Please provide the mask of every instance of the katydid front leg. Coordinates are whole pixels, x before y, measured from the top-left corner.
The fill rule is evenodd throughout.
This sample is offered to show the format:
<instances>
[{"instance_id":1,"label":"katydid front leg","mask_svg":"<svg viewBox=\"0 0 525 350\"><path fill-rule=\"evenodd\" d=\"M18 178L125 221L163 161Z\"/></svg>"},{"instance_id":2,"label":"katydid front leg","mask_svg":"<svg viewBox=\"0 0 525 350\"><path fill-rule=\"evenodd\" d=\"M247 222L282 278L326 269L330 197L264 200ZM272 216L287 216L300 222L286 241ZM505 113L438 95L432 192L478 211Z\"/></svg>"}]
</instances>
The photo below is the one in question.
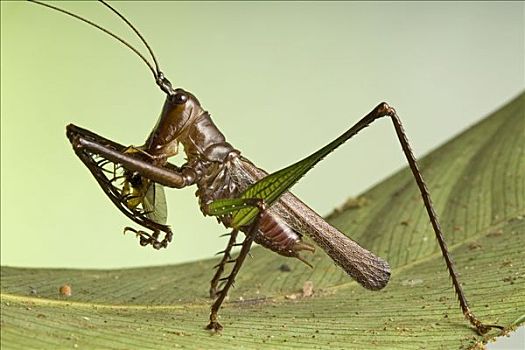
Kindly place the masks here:
<instances>
[{"instance_id":1,"label":"katydid front leg","mask_svg":"<svg viewBox=\"0 0 525 350\"><path fill-rule=\"evenodd\" d=\"M123 152L125 148L121 145L103 138L89 131L71 124L67 126L67 135L77 155L81 156L83 152L89 152L100 156L114 163L121 164L127 171L136 171L142 176L152 181L167 187L177 188L180 189L195 183L195 179L188 176L179 169L170 164L163 166L158 166L149 162L129 154ZM115 145L119 146L123 149L116 149Z\"/></svg>"},{"instance_id":2,"label":"katydid front leg","mask_svg":"<svg viewBox=\"0 0 525 350\"><path fill-rule=\"evenodd\" d=\"M152 245L154 249L160 250L162 248L167 248L169 243L172 239L172 234L166 234L162 240L159 240L160 231L154 230L151 234L142 230L137 230L128 226L124 228L124 234L129 231L134 233L139 238L139 242L141 246Z\"/></svg>"},{"instance_id":3,"label":"katydid front leg","mask_svg":"<svg viewBox=\"0 0 525 350\"><path fill-rule=\"evenodd\" d=\"M93 175L105 193L121 212L138 224L152 231L151 233L126 227L123 232L132 231L139 237L141 246L151 245L156 249L165 248L172 239L172 230L166 225L167 215L166 202L162 185L179 188L193 184L197 179L196 173L188 165L179 168L167 162L163 167L151 163L152 156L137 148L124 146L100 136L88 130L69 124L67 128L67 135L76 153ZM123 170L123 175L117 175L117 169ZM159 240L160 232L164 232L163 240ZM119 180L123 180L123 186L118 185ZM111 166L112 171L106 169L105 166ZM139 204L143 205L142 209L138 208Z\"/></svg>"}]
</instances>

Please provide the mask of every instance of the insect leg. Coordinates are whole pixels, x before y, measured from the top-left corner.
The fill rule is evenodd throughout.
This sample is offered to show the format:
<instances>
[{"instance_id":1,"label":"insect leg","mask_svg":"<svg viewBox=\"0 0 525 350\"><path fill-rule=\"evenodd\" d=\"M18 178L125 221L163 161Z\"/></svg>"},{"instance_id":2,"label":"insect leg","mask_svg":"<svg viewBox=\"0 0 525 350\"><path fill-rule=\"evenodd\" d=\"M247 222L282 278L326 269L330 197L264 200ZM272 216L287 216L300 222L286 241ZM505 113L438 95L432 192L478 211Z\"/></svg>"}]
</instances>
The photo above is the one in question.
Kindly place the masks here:
<instances>
[{"instance_id":1,"label":"insect leg","mask_svg":"<svg viewBox=\"0 0 525 350\"><path fill-rule=\"evenodd\" d=\"M470 323L475 327L479 334L485 334L492 328L504 329L501 325L483 324L473 313L470 309L465 295L459 280L452 257L448 250L442 230L436 213L433 207L429 192L420 172L414 155L409 144L408 139L396 111L385 103L376 106L376 116L372 121L384 115L389 116L392 121L404 153L421 194L426 209L447 267L450 276L463 313Z\"/></svg>"},{"instance_id":2,"label":"insect leg","mask_svg":"<svg viewBox=\"0 0 525 350\"><path fill-rule=\"evenodd\" d=\"M67 135L76 153L80 156L82 152L87 151L102 157L114 163L119 163L124 168L130 171L136 171L142 176L161 185L174 188L182 188L192 184L180 170L168 164L161 167L134 156L133 153L123 153L124 147L101 137L89 131L71 124L67 126Z\"/></svg>"},{"instance_id":3,"label":"insect leg","mask_svg":"<svg viewBox=\"0 0 525 350\"><path fill-rule=\"evenodd\" d=\"M218 321L218 312L230 288L233 284L236 276L240 269L246 257L249 253L250 248L258 231L259 220L265 212L266 206L263 200L257 199L255 200L249 199L246 201L251 203L257 207L259 211L256 217L250 225L244 241L243 241L241 250L237 258L231 272L226 279L226 282L224 286L217 294L217 298L211 308L210 321L206 328L215 331L220 331L223 327Z\"/></svg>"},{"instance_id":4,"label":"insect leg","mask_svg":"<svg viewBox=\"0 0 525 350\"><path fill-rule=\"evenodd\" d=\"M137 230L131 227L124 227L124 234L129 231L135 233L138 238L139 236L139 242L141 246L146 246L152 244L153 248L159 250L162 248L166 248L169 242L171 242L173 236L171 231L165 233L164 237L160 242L158 239L160 234L160 230L155 230L150 234L146 232L141 230Z\"/></svg>"},{"instance_id":5,"label":"insect leg","mask_svg":"<svg viewBox=\"0 0 525 350\"><path fill-rule=\"evenodd\" d=\"M120 211L136 223L152 231L150 233L128 228L124 231L133 231L139 238L142 246L151 244L155 249L165 248L172 239L172 231L166 224L166 205L162 186L150 180L159 180L174 187L183 187L189 185L193 180L188 175L188 169L185 174L177 166L167 163L161 167L151 163L143 158L144 156L135 151L125 151L130 149L87 130L71 124L67 126L67 135L77 155L88 168L104 192ZM125 179L121 187L115 182L119 179ZM160 232L165 232L162 240L158 240ZM113 169L104 168L109 164L113 165ZM122 176L117 170L123 172ZM142 208L137 207L142 203ZM151 179L145 175L151 175Z\"/></svg>"},{"instance_id":6,"label":"insect leg","mask_svg":"<svg viewBox=\"0 0 525 350\"><path fill-rule=\"evenodd\" d=\"M235 244L238 233L238 230L234 229L231 233L226 249L223 252L223 257L220 262L216 266L217 269L215 274L211 281L210 286L210 298L215 298L217 295L217 287L220 280L226 264L231 258L230 254L231 250Z\"/></svg>"}]
</instances>

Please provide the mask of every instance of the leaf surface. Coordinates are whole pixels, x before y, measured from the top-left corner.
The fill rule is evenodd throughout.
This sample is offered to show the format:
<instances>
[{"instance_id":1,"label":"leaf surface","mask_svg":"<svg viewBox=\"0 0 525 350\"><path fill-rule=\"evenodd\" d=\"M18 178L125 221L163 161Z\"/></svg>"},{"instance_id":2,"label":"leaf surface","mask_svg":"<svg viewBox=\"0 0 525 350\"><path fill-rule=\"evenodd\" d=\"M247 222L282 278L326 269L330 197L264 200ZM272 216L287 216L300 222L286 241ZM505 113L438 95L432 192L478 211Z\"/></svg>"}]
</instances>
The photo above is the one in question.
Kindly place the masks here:
<instances>
[{"instance_id":1,"label":"leaf surface","mask_svg":"<svg viewBox=\"0 0 525 350\"><path fill-rule=\"evenodd\" d=\"M358 197L350 200L329 216L328 220L368 249L387 259L393 268L391 281L386 288L378 292L367 291L349 278L320 249L310 260L316 268L310 269L300 262L280 257L259 247L252 250L253 258L245 263L228 300L220 313L225 330L214 336L204 330L211 302L207 297L214 259L179 265L116 270L35 269L1 267L1 349L49 348L160 349L186 348L191 349L328 349L419 349L466 349L497 336L499 332L493 331L484 337L476 335L461 314L443 261L415 184L406 168ZM422 159L420 165L430 190L472 310L482 321L509 326L524 322L525 309L525 94L522 94L501 109ZM301 291L306 281L313 282L314 296L303 297ZM59 296L58 288L65 283L72 285L72 297ZM281 268L285 263L291 271Z\"/></svg>"}]
</instances>

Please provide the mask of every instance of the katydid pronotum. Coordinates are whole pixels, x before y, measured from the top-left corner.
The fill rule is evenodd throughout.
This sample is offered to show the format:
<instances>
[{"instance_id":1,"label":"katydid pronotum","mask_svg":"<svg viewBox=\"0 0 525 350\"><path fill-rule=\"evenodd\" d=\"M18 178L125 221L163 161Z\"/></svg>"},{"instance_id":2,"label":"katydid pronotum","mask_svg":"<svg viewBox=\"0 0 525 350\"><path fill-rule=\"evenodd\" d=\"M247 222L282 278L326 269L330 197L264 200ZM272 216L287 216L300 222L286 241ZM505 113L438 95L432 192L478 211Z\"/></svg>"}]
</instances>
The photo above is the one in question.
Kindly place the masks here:
<instances>
[{"instance_id":1,"label":"katydid pronotum","mask_svg":"<svg viewBox=\"0 0 525 350\"><path fill-rule=\"evenodd\" d=\"M174 88L161 71L152 50L137 29L120 13L104 1L99 1L117 15L136 33L151 55L153 64L136 49L121 38L96 24L72 13L47 4L35 2L74 17L99 29L121 42L141 58L152 72L157 85L167 95L159 120L142 147L126 147L74 125L67 125L67 135L75 152L95 177L101 187L111 200L126 216L150 232L126 227L124 231L132 231L139 237L141 245L151 245L156 249L165 248L172 239L172 232L166 224L166 205L163 187L181 188L196 185L201 210L204 215L214 216L227 227L232 229L229 241L211 282L210 295L216 301L212 304L208 329L215 331L223 329L218 320L218 312L254 241L283 256L296 258L310 265L300 254L304 251L314 251L314 246L302 241L303 234L308 236L341 268L364 287L373 290L383 289L389 281L390 269L388 263L359 245L325 221L316 213L288 191L295 183L327 155L376 120L385 117L390 118L422 198L451 278L463 314L480 334L501 326L482 323L470 310L442 232L427 189L396 111L386 103L381 103L338 138L302 160L271 174L255 166L227 141L194 95L180 88ZM169 163L168 159L179 152L179 144L183 145L187 160L181 167ZM232 248L238 245L242 246L237 258L232 258ZM241 244L236 243L239 231L246 236ZM233 263L230 273L222 278L228 263Z\"/></svg>"}]
</instances>

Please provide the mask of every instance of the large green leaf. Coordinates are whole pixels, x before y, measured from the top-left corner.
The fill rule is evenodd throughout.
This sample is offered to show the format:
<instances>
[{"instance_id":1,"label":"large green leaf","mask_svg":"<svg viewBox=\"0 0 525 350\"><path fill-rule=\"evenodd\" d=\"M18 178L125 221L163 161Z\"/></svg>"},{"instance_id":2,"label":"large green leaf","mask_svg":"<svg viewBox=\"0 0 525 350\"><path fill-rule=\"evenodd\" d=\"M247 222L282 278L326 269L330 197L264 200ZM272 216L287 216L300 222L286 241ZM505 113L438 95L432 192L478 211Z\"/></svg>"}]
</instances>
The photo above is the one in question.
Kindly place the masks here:
<instances>
[{"instance_id":1,"label":"large green leaf","mask_svg":"<svg viewBox=\"0 0 525 350\"><path fill-rule=\"evenodd\" d=\"M415 184L407 170L403 170L366 192L357 200L351 200L329 217L330 222L376 253L388 259L393 268L391 281L383 291L375 292L367 291L351 280L319 250L313 257L314 270L299 262L279 257L261 248L253 249L254 258L246 263L221 314L225 330L219 335L210 335L205 329L210 301L207 297L209 281L215 261L211 260L174 266L116 270L94 270L2 268L1 337L2 349L51 348L175 348L180 347L196 349L219 348L276 349L283 348L441 348L445 349L468 348L499 335L495 330L485 337L477 336L462 316ZM522 322L525 311L525 130L524 93L502 109L422 159L421 166L431 192L472 309L482 320L508 326ZM58 287L66 282L73 287L73 295L68 298L58 296ZM300 292L306 281L313 281L314 296L303 298ZM292 270L279 269L284 262Z\"/></svg>"}]
</instances>

